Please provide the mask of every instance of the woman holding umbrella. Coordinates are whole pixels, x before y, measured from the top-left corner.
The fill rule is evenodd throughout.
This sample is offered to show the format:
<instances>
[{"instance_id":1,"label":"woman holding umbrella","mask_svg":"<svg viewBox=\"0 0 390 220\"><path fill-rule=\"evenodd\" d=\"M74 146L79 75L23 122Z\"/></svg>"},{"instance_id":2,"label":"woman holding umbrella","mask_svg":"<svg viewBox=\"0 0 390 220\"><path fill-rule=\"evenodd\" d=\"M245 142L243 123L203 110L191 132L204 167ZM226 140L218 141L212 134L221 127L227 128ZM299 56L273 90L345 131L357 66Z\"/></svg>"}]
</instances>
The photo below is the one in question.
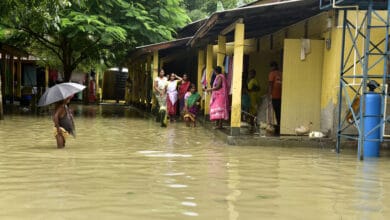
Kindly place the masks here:
<instances>
[{"instance_id":1,"label":"woman holding umbrella","mask_svg":"<svg viewBox=\"0 0 390 220\"><path fill-rule=\"evenodd\" d=\"M64 148L65 146L65 142L66 138L70 135L74 136L74 125L73 116L68 107L68 103L69 103L72 97L73 96L69 96L69 97L63 100L59 101L55 104L55 109L53 117L54 127L55 125L54 132L57 143L57 148Z\"/></svg>"}]
</instances>

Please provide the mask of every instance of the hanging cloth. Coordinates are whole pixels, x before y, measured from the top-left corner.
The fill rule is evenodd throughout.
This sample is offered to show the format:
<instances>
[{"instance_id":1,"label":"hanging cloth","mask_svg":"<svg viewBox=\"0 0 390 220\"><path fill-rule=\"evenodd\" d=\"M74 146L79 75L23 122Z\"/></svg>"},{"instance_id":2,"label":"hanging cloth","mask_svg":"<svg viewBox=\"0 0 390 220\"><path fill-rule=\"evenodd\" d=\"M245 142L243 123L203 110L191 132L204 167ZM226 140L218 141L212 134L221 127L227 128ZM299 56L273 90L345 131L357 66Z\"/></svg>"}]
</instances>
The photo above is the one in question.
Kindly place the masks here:
<instances>
[{"instance_id":1,"label":"hanging cloth","mask_svg":"<svg viewBox=\"0 0 390 220\"><path fill-rule=\"evenodd\" d=\"M233 68L233 55L229 60L228 66L228 70L229 74L227 76L227 82L228 92L230 96L232 93L232 87L233 73L234 75Z\"/></svg>"},{"instance_id":2,"label":"hanging cloth","mask_svg":"<svg viewBox=\"0 0 390 220\"><path fill-rule=\"evenodd\" d=\"M300 58L301 60L305 60L306 59L306 55L310 53L311 49L310 44L310 39L301 39L301 49Z\"/></svg>"},{"instance_id":3,"label":"hanging cloth","mask_svg":"<svg viewBox=\"0 0 390 220\"><path fill-rule=\"evenodd\" d=\"M202 87L204 90L207 86L207 82L206 71L206 67L204 67L202 71L202 76L201 81Z\"/></svg>"}]
</instances>

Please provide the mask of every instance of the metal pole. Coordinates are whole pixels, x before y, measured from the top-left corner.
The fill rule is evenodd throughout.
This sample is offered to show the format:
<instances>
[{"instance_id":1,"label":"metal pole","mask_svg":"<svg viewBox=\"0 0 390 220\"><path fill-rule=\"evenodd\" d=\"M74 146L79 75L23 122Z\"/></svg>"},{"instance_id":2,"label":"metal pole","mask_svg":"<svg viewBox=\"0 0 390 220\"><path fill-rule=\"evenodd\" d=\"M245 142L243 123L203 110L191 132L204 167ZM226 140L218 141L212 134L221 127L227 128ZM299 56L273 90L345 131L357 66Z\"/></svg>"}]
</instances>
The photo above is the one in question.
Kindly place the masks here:
<instances>
[{"instance_id":1,"label":"metal pole","mask_svg":"<svg viewBox=\"0 0 390 220\"><path fill-rule=\"evenodd\" d=\"M382 86L382 90L381 117L382 115L381 124L384 125L385 122L386 124L385 114L386 116L386 105L388 89L386 85L387 85L388 73L388 65L389 45L389 35L390 11L390 1L387 1L387 14L385 24L384 23L386 32L385 37L385 43L383 55L384 65L383 71ZM384 132L385 132L383 128L386 127L382 126L380 138L380 141L383 142Z\"/></svg>"},{"instance_id":2,"label":"metal pole","mask_svg":"<svg viewBox=\"0 0 390 220\"><path fill-rule=\"evenodd\" d=\"M372 11L372 0L371 0L368 7L367 11L366 36L364 43L364 48L365 54L364 52L363 71L362 88L362 93L360 107L360 113L359 134L359 138L358 142L359 148L358 156L362 161L364 158L364 140L366 139L366 135L364 133L364 119L366 116L365 111L366 113L365 106L365 98L368 76L368 63L370 55L370 50L369 48L371 39L370 36L371 29Z\"/></svg>"},{"instance_id":3,"label":"metal pole","mask_svg":"<svg viewBox=\"0 0 390 220\"><path fill-rule=\"evenodd\" d=\"M343 10L343 24L342 43L341 54L340 73L340 77L339 92L339 96L338 105L339 103L338 110L338 128L337 133L336 152L339 153L340 153L341 131L342 119L341 121L342 102L343 80L344 62L345 42L346 27L347 21L347 10Z\"/></svg>"}]
</instances>

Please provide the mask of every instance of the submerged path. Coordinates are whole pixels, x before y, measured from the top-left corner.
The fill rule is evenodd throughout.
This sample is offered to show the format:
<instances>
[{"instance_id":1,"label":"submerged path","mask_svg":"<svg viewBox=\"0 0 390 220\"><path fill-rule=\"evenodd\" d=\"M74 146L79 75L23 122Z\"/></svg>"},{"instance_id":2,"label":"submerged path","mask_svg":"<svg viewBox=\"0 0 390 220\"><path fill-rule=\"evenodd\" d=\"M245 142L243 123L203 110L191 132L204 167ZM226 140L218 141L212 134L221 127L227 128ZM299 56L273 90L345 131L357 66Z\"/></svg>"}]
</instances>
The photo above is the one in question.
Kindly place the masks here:
<instances>
[{"instance_id":1,"label":"submerged path","mask_svg":"<svg viewBox=\"0 0 390 220\"><path fill-rule=\"evenodd\" d=\"M329 149L307 148L236 146L227 145L204 127L188 128L182 123L172 124L163 129L153 120L130 108L123 106L74 106L76 115L77 139L68 139L66 149L56 150L50 116L6 115L6 120L0 122L0 219L203 219L356 219L386 219L390 217L390 160L386 157L360 162L353 151L338 155Z\"/></svg>"}]
</instances>

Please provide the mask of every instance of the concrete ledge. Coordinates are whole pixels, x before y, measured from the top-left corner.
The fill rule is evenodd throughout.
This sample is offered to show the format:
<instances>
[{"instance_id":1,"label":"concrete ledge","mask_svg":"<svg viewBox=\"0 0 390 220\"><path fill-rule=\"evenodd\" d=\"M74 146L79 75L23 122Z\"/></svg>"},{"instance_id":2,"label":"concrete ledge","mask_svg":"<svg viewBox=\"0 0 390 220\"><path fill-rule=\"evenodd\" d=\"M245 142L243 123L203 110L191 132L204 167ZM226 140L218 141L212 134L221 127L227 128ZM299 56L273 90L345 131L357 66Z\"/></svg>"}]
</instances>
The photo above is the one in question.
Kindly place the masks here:
<instances>
[{"instance_id":1,"label":"concrete ledge","mask_svg":"<svg viewBox=\"0 0 390 220\"><path fill-rule=\"evenodd\" d=\"M329 138L310 138L306 136L291 136L269 137L263 137L252 135L254 136L232 136L228 135L226 138L228 145L251 146L269 146L292 147L310 147L335 148L335 141Z\"/></svg>"},{"instance_id":2,"label":"concrete ledge","mask_svg":"<svg viewBox=\"0 0 390 220\"><path fill-rule=\"evenodd\" d=\"M223 129L213 130L214 123L211 122L203 117L198 117L197 121L199 125L211 131L215 137L225 142L230 145L241 146L253 146L276 147L310 147L319 148L336 149L336 140L332 138L310 138L307 136L261 136L258 134L248 134L246 128L241 128L241 132L244 133L237 136L232 136L231 133L230 127L225 125ZM351 140L343 140L341 146L341 150L346 149L357 150L357 141ZM390 142L382 142L381 145L381 149L388 153L390 156ZM151 118L155 117L154 113L142 111L136 107L130 106L128 107L133 108L144 114L145 117L149 117Z\"/></svg>"}]
</instances>

